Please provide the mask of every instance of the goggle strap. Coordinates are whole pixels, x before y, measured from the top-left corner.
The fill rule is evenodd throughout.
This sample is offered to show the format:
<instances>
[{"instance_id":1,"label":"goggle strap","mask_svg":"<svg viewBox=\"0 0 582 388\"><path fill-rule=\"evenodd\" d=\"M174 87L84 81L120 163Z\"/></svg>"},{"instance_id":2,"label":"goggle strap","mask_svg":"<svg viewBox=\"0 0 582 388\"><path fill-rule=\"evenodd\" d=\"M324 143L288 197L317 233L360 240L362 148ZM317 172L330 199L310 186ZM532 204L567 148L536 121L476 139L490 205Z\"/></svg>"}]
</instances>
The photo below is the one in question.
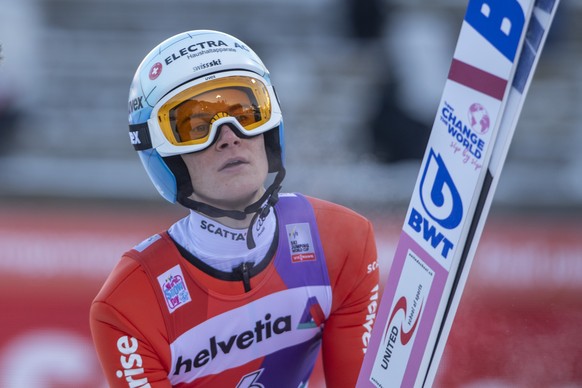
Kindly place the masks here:
<instances>
[{"instance_id":1,"label":"goggle strap","mask_svg":"<svg viewBox=\"0 0 582 388\"><path fill-rule=\"evenodd\" d=\"M149 128L147 122L143 123L137 124L129 124L129 132L130 140L133 146L136 151L140 151L147 150L152 148L152 143L150 135Z\"/></svg>"}]
</instances>

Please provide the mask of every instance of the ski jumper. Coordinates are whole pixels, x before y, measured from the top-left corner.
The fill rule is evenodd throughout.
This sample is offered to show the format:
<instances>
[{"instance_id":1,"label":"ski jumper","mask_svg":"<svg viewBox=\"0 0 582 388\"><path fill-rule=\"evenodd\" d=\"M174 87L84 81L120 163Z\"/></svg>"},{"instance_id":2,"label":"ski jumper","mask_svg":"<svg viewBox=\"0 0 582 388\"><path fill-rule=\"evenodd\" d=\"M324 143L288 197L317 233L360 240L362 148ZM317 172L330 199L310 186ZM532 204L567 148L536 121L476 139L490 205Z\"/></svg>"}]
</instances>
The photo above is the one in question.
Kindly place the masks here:
<instances>
[{"instance_id":1,"label":"ski jumper","mask_svg":"<svg viewBox=\"0 0 582 388\"><path fill-rule=\"evenodd\" d=\"M111 387L306 387L321 347L327 387L354 387L357 379L378 303L378 274L374 236L371 224L355 212L331 203L297 194L283 194L274 209L278 222L268 259L246 269L244 265L230 277L216 276L173 240L167 232L154 235L123 255L91 306L91 329L101 364Z\"/></svg>"}]
</instances>

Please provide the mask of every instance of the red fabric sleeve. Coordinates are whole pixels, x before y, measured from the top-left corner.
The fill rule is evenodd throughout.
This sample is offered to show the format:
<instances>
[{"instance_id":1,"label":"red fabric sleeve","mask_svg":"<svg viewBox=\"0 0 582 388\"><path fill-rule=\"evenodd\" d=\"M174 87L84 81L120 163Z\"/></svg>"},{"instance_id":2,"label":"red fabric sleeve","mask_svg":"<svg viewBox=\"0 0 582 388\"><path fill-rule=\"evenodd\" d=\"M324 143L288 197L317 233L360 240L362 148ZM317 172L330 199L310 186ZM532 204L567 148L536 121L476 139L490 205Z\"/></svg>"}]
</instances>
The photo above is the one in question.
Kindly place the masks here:
<instances>
[{"instance_id":1,"label":"red fabric sleeve","mask_svg":"<svg viewBox=\"0 0 582 388\"><path fill-rule=\"evenodd\" d=\"M363 217L348 209L313 199L321 238L329 271L333 297L332 310L324 328L322 353L325 378L328 387L355 387L368 342L371 328L379 302L378 297L379 272L375 239L372 224Z\"/></svg>"},{"instance_id":2,"label":"red fabric sleeve","mask_svg":"<svg viewBox=\"0 0 582 388\"><path fill-rule=\"evenodd\" d=\"M124 256L110 276L91 306L90 323L94 344L102 367L110 387L149 386L156 388L172 387L167 378L170 360L169 347L165 333L166 329L153 291L145 274L136 262Z\"/></svg>"}]
</instances>

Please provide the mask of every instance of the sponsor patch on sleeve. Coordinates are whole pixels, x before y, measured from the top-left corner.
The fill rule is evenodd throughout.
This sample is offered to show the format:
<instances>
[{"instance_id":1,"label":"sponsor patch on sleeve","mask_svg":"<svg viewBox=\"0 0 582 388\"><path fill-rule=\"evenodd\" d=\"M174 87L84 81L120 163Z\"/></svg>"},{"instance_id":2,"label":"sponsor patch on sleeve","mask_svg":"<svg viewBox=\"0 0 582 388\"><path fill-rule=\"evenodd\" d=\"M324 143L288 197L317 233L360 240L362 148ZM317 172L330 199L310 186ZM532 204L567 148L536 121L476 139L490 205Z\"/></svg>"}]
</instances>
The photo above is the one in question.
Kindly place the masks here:
<instances>
[{"instance_id":1,"label":"sponsor patch on sleeve","mask_svg":"<svg viewBox=\"0 0 582 388\"><path fill-rule=\"evenodd\" d=\"M161 275L157 278L165 299L169 312L172 313L178 308L191 301L191 298L180 266L176 265Z\"/></svg>"},{"instance_id":2,"label":"sponsor patch on sleeve","mask_svg":"<svg viewBox=\"0 0 582 388\"><path fill-rule=\"evenodd\" d=\"M297 223L295 224L290 224L286 225L286 229L288 236L289 248L292 262L297 263L316 260L309 223Z\"/></svg>"}]
</instances>

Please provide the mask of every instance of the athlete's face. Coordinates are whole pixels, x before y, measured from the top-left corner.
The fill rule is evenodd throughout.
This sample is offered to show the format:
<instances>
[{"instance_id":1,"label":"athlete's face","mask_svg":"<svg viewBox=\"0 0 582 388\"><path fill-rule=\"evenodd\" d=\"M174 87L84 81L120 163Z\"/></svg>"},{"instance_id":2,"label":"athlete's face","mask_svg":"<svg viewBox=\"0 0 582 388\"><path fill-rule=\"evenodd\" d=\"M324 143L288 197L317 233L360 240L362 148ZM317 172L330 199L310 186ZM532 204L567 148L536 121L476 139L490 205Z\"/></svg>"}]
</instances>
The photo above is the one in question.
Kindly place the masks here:
<instances>
[{"instance_id":1,"label":"athlete's face","mask_svg":"<svg viewBox=\"0 0 582 388\"><path fill-rule=\"evenodd\" d=\"M244 139L237 136L226 124L220 128L218 140L207 149L194 153L181 155L188 169L194 190L192 199L220 208L230 210L242 210L247 206L259 199L264 192L264 183L268 174L268 163L265 149L264 138L263 134L253 137Z\"/></svg>"}]
</instances>

